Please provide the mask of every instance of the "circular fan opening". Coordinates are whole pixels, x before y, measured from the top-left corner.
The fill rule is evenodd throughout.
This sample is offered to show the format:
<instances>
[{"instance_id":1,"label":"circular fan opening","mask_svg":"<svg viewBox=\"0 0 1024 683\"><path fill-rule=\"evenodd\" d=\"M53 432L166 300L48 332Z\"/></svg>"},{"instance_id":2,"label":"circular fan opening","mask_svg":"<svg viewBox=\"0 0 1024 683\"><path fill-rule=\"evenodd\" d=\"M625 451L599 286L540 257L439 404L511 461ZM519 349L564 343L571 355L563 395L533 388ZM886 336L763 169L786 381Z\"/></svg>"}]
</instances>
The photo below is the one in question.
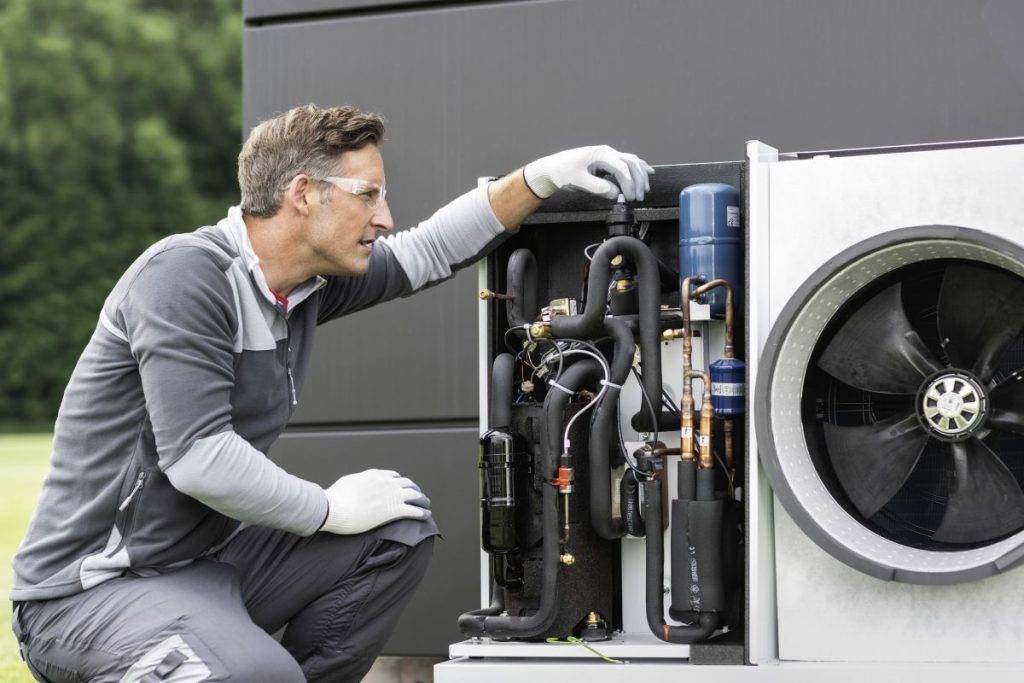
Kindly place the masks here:
<instances>
[{"instance_id":1,"label":"circular fan opening","mask_svg":"<svg viewBox=\"0 0 1024 683\"><path fill-rule=\"evenodd\" d=\"M839 309L818 340L804 384L803 418L809 450L817 471L843 507L869 529L903 546L946 551L978 547L1024 530L1024 385L1017 378L1024 376L1024 280L1010 272L981 262L959 259L937 259L895 269L864 288Z\"/></svg>"},{"instance_id":2,"label":"circular fan opening","mask_svg":"<svg viewBox=\"0 0 1024 683\"><path fill-rule=\"evenodd\" d=\"M862 571L881 578L920 583L954 583L996 574L1024 560L1024 248L981 231L949 226L924 226L890 231L853 246L817 270L795 293L775 321L759 362L754 401L759 454L777 497L804 533L837 558Z\"/></svg>"}]
</instances>

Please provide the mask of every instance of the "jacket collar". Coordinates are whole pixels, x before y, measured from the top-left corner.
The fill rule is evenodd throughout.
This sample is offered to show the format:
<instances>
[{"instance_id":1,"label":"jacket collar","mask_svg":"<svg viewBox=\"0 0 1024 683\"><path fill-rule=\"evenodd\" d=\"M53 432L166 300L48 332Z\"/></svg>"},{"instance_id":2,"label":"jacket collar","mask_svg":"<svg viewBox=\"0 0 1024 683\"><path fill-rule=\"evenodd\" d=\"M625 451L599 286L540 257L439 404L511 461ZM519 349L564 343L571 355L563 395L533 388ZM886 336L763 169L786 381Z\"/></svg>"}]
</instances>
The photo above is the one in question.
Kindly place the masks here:
<instances>
[{"instance_id":1,"label":"jacket collar","mask_svg":"<svg viewBox=\"0 0 1024 683\"><path fill-rule=\"evenodd\" d=\"M226 218L222 219L220 226L236 250L244 266L250 274L255 287L265 301L276 308L280 307L277 300L267 283L265 276L259 265L259 259L252 246L244 220L239 206L231 206ZM327 280L320 276L316 276L299 285L288 294L289 312L300 303L326 284Z\"/></svg>"}]
</instances>

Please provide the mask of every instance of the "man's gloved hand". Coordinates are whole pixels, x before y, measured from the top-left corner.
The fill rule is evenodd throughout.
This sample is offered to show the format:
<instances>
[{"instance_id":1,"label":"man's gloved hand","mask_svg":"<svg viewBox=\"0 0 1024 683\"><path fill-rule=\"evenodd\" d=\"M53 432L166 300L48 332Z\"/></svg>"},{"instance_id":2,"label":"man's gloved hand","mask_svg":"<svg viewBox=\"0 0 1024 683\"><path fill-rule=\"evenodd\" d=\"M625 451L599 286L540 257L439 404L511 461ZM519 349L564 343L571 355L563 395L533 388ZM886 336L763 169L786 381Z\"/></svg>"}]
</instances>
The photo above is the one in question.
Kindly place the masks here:
<instances>
[{"instance_id":1,"label":"man's gloved hand","mask_svg":"<svg viewBox=\"0 0 1024 683\"><path fill-rule=\"evenodd\" d=\"M401 476L395 471L370 469L365 471L341 477L325 491L328 499L329 510L321 530L344 535L361 533L397 519L408 518L423 520L430 516L430 501L410 479Z\"/></svg>"},{"instance_id":2,"label":"man's gloved hand","mask_svg":"<svg viewBox=\"0 0 1024 683\"><path fill-rule=\"evenodd\" d=\"M602 145L572 149L539 159L528 164L524 169L525 180L530 189L541 199L546 199L563 187L573 187L614 200L620 192L628 202L642 200L650 187L648 175L655 170L636 155L619 152L608 146ZM615 184L594 174L602 170L614 178Z\"/></svg>"}]
</instances>

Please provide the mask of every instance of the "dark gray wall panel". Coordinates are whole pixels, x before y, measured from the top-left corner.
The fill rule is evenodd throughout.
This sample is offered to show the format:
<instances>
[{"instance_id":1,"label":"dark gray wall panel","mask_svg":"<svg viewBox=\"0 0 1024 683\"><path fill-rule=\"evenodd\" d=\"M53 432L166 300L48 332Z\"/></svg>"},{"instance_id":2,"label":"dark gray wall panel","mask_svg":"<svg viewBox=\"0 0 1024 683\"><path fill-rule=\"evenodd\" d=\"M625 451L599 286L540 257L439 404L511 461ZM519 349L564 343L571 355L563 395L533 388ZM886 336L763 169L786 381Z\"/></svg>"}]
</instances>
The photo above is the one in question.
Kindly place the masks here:
<instances>
[{"instance_id":1,"label":"dark gray wall panel","mask_svg":"<svg viewBox=\"0 0 1024 683\"><path fill-rule=\"evenodd\" d=\"M327 486L343 475L369 468L394 469L418 483L431 499L433 512L445 539L436 542L433 560L427 575L386 647L385 654L404 655L441 655L447 653L447 645L461 638L455 624L459 613L479 605L479 538L476 500L478 488L476 461L477 429L334 432L291 432L284 434L271 451L271 458L290 472Z\"/></svg>"},{"instance_id":2,"label":"dark gray wall panel","mask_svg":"<svg viewBox=\"0 0 1024 683\"><path fill-rule=\"evenodd\" d=\"M1024 65L1013 41L997 41L989 31L1020 36L1024 18L1013 3L953 0L857 1L792 0L784 2L642 0L565 0L561 2L521 2L403 12L246 29L245 42L245 111L247 124L301 102L350 103L384 113L390 122L385 156L394 211L400 225L410 225L473 184L477 175L505 171L549 151L602 141L638 152L656 164L741 158L744 140L757 137L785 150L864 146L963 138L1010 136L1024 133ZM423 296L352 317L321 336L313 374L297 422L360 422L386 415L447 419L476 414L473 354L473 278L471 274ZM416 335L432 329L435 342L412 343ZM383 371L384 382L368 381Z\"/></svg>"},{"instance_id":3,"label":"dark gray wall panel","mask_svg":"<svg viewBox=\"0 0 1024 683\"><path fill-rule=\"evenodd\" d=\"M404 300L389 303L329 323L319 329L303 394L292 424L344 424L386 421L447 420L474 418L478 412L478 383L475 371L477 351L476 331L476 270L472 267L453 280Z\"/></svg>"}]
</instances>

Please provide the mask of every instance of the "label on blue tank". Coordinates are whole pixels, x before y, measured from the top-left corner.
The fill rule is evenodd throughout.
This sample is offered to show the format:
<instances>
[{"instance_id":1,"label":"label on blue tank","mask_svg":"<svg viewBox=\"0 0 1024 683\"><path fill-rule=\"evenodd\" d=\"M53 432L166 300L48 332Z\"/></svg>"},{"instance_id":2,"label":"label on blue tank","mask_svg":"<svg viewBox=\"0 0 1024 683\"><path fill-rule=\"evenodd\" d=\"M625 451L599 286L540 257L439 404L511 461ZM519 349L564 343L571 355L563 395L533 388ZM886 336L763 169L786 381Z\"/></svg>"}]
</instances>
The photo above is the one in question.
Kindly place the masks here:
<instances>
[{"instance_id":1,"label":"label on blue tank","mask_svg":"<svg viewBox=\"0 0 1024 683\"><path fill-rule=\"evenodd\" d=\"M712 395L717 396L731 396L740 397L745 396L744 383L712 382Z\"/></svg>"},{"instance_id":2,"label":"label on blue tank","mask_svg":"<svg viewBox=\"0 0 1024 683\"><path fill-rule=\"evenodd\" d=\"M727 206L727 227L740 228L740 210L738 206Z\"/></svg>"}]
</instances>

